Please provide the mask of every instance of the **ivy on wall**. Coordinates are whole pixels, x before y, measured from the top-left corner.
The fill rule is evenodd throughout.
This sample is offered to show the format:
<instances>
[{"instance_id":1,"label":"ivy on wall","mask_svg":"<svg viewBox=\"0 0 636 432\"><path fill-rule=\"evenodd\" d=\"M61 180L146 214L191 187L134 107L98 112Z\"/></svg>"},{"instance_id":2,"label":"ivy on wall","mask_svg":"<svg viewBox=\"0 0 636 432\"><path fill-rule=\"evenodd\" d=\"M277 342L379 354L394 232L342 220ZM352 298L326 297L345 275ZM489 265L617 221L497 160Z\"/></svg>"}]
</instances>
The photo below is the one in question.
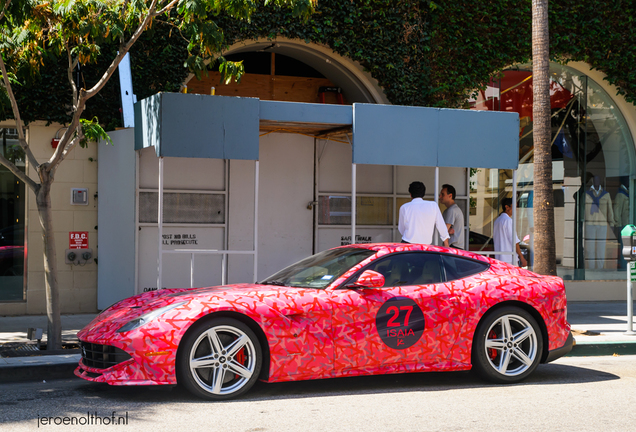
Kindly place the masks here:
<instances>
[{"instance_id":1,"label":"ivy on wall","mask_svg":"<svg viewBox=\"0 0 636 432\"><path fill-rule=\"evenodd\" d=\"M227 45L243 40L281 36L327 45L337 53L360 63L380 84L393 104L447 107L461 107L472 91L485 85L493 75L512 64L528 61L531 56L531 1L493 0L440 1L384 0L319 0L317 11L308 22L299 20L284 10L265 6L247 23L219 15L217 24L224 29ZM629 102L636 104L636 46L632 43L636 38L636 2L617 0L560 0L550 2L551 52L556 61L584 61L607 75L607 80L616 86ZM134 90L139 100L160 91L177 91L186 78L187 44L166 25L155 25L131 51ZM67 104L71 100L65 70L65 60L49 59L46 70L37 81L32 81L17 91L24 115L29 120L66 121ZM118 79L115 75L106 88L89 103L85 117L97 116L110 129L121 124L120 99ZM105 66L91 65L82 69L80 79L93 83ZM105 60L110 60L107 47L103 47Z\"/></svg>"}]
</instances>

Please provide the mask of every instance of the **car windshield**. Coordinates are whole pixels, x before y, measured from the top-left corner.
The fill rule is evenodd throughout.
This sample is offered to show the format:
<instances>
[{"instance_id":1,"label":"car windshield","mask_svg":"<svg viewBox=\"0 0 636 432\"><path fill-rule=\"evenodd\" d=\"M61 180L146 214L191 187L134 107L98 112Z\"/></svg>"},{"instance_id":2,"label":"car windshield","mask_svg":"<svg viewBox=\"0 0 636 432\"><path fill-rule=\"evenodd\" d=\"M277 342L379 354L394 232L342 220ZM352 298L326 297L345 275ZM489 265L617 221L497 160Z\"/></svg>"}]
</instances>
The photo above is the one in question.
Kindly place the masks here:
<instances>
[{"instance_id":1,"label":"car windshield","mask_svg":"<svg viewBox=\"0 0 636 432\"><path fill-rule=\"evenodd\" d=\"M280 271L266 279L261 283L265 284L285 286L315 288L324 288L341 276L348 270L368 257L376 253L376 251L358 248L339 248L325 251L306 258Z\"/></svg>"}]
</instances>

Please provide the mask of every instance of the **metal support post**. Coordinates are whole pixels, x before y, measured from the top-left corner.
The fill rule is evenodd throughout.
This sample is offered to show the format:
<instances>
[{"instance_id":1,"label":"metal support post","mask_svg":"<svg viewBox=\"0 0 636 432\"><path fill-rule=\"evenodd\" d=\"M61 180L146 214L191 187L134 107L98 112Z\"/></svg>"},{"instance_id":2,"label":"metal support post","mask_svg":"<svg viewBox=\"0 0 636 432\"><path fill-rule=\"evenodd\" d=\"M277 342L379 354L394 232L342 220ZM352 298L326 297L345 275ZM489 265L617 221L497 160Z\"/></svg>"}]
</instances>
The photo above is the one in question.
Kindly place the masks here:
<instances>
[{"instance_id":1,"label":"metal support post","mask_svg":"<svg viewBox=\"0 0 636 432\"><path fill-rule=\"evenodd\" d=\"M513 256L513 265L518 266L519 258L516 252L516 245L515 241L517 237L516 232L516 226L517 218L516 220L517 200L517 170L513 170L512 173L512 220L512 236L513 244L512 248Z\"/></svg>"},{"instance_id":2,"label":"metal support post","mask_svg":"<svg viewBox=\"0 0 636 432\"><path fill-rule=\"evenodd\" d=\"M357 166L354 162L352 165L352 187L351 210L351 240L350 244L355 244L356 234L356 190Z\"/></svg>"},{"instance_id":3,"label":"metal support post","mask_svg":"<svg viewBox=\"0 0 636 432\"><path fill-rule=\"evenodd\" d=\"M627 267L627 330L624 334L632 336L636 335L636 332L633 331L633 298L632 279L632 275L635 270L635 261L629 261Z\"/></svg>"},{"instance_id":4,"label":"metal support post","mask_svg":"<svg viewBox=\"0 0 636 432\"><path fill-rule=\"evenodd\" d=\"M162 268L163 240L162 235L163 213L163 165L164 161L163 157L159 157L159 163L158 194L158 265L157 288L158 290L162 289Z\"/></svg>"},{"instance_id":5,"label":"metal support post","mask_svg":"<svg viewBox=\"0 0 636 432\"><path fill-rule=\"evenodd\" d=\"M434 199L437 206L439 207L439 186L440 188L439 181L439 167L436 166L435 169L434 192ZM438 245L443 244L440 239L440 235L435 229L434 234L433 244Z\"/></svg>"},{"instance_id":6,"label":"metal support post","mask_svg":"<svg viewBox=\"0 0 636 432\"><path fill-rule=\"evenodd\" d=\"M257 159L255 162L255 175L254 198L254 240L253 238L254 246L254 259L253 282L256 283L257 282L258 260L258 210L259 188L259 162Z\"/></svg>"}]
</instances>

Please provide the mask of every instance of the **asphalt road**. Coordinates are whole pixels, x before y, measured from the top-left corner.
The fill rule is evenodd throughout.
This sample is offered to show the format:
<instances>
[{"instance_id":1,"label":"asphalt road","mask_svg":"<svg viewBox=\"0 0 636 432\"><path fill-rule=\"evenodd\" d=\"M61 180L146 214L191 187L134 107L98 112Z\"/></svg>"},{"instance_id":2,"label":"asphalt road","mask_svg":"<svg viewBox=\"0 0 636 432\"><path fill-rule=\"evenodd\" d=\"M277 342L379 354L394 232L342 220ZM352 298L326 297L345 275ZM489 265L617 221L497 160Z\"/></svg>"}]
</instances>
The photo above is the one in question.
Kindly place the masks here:
<instances>
[{"instance_id":1,"label":"asphalt road","mask_svg":"<svg viewBox=\"0 0 636 432\"><path fill-rule=\"evenodd\" d=\"M169 431L275 432L296 431L365 431L636 431L636 356L600 357L568 357L540 367L531 378L522 384L505 386L486 384L470 373L443 373L411 374L272 384L258 383L243 399L217 403L198 400L181 388L117 387L91 383L74 379L0 385L0 431L47 430L133 430L158 432ZM113 412L127 424L109 425ZM65 417L80 424L63 425ZM58 427L47 423L62 422Z\"/></svg>"}]
</instances>

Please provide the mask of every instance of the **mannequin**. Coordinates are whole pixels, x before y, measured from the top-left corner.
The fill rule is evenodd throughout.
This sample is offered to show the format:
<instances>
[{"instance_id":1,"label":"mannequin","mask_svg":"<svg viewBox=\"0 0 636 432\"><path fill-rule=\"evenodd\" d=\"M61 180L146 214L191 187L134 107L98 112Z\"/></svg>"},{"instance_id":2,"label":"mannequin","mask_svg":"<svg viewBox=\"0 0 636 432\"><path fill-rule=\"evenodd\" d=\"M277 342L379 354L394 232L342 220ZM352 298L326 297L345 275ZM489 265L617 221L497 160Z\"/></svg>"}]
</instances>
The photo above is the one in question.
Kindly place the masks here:
<instances>
[{"instance_id":1,"label":"mannequin","mask_svg":"<svg viewBox=\"0 0 636 432\"><path fill-rule=\"evenodd\" d=\"M586 268L591 269L600 269L605 268L606 243L608 227L614 226L614 217L611 198L608 192L604 190L601 184L601 180L599 176L594 176L593 184L586 192L585 217L585 247Z\"/></svg>"},{"instance_id":2,"label":"mannequin","mask_svg":"<svg viewBox=\"0 0 636 432\"><path fill-rule=\"evenodd\" d=\"M623 248L621 233L622 228L626 225L630 223L629 216L629 196L628 177L624 176L621 179L621 184L615 196L613 209L614 213L616 229L616 235L620 245L618 256L618 269L626 269L626 262L622 254L622 246Z\"/></svg>"}]
</instances>

